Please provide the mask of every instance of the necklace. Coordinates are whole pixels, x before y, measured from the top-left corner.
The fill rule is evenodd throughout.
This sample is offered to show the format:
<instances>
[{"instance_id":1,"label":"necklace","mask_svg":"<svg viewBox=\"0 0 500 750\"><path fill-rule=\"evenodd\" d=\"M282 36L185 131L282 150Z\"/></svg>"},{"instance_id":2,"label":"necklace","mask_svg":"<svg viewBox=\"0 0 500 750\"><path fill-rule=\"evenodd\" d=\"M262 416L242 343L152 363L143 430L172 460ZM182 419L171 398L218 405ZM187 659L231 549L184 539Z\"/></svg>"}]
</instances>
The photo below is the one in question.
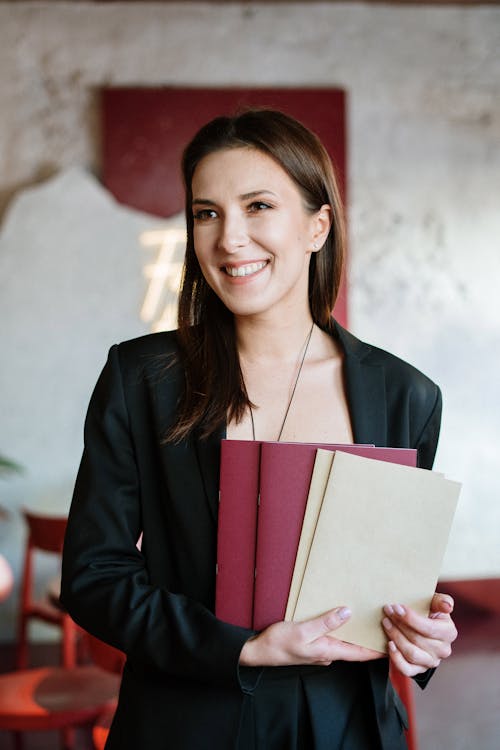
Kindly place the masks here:
<instances>
[{"instance_id":1,"label":"necklace","mask_svg":"<svg viewBox=\"0 0 500 750\"><path fill-rule=\"evenodd\" d=\"M307 353L314 326L314 320L303 345L304 349L303 354L301 358L297 374L287 406L284 415L276 442L279 442L283 432L287 417L289 413L295 393L299 380L302 369ZM252 438L254 442L256 440L254 419L252 407L249 404L252 432Z\"/></svg>"}]
</instances>

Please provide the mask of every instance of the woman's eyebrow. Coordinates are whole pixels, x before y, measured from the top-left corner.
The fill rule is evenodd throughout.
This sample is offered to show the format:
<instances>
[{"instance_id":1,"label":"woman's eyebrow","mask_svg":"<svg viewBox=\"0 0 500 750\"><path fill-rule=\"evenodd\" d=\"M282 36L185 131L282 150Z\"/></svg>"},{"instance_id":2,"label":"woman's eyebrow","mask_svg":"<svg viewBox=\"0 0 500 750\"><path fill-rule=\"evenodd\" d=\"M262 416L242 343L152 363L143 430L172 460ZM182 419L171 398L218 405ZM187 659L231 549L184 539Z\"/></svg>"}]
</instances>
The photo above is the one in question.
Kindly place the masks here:
<instances>
[{"instance_id":1,"label":"woman's eyebrow","mask_svg":"<svg viewBox=\"0 0 500 750\"><path fill-rule=\"evenodd\" d=\"M258 189L242 194L238 196L240 200L246 200L262 195L271 195L277 198L276 194L269 190L265 189ZM199 205L204 205L213 206L217 204L210 199L200 198L193 198L192 202L192 206Z\"/></svg>"},{"instance_id":2,"label":"woman's eyebrow","mask_svg":"<svg viewBox=\"0 0 500 750\"><path fill-rule=\"evenodd\" d=\"M269 190L265 189L258 189L260 190L256 190L246 193L242 194L238 197L242 200L245 200L256 197L260 195L265 194L271 195L277 198L276 194Z\"/></svg>"},{"instance_id":3,"label":"woman's eyebrow","mask_svg":"<svg viewBox=\"0 0 500 750\"><path fill-rule=\"evenodd\" d=\"M215 205L215 202L210 200L211 199L198 198L194 198L192 201L192 206L201 204L204 205L211 205L211 206Z\"/></svg>"}]
</instances>

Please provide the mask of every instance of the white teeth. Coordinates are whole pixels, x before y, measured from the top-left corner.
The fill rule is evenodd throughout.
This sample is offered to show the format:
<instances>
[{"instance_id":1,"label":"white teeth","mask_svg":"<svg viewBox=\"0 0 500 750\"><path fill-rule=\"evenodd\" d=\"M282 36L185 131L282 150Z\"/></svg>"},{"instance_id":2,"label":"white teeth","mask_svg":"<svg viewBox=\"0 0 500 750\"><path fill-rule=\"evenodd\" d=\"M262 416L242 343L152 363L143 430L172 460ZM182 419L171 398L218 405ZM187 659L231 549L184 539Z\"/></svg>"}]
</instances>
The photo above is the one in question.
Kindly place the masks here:
<instances>
[{"instance_id":1,"label":"white teeth","mask_svg":"<svg viewBox=\"0 0 500 750\"><path fill-rule=\"evenodd\" d=\"M251 275L259 271L267 265L267 261L262 261L264 262L253 263L236 268L227 266L225 268L227 274L233 277L242 277Z\"/></svg>"}]
</instances>

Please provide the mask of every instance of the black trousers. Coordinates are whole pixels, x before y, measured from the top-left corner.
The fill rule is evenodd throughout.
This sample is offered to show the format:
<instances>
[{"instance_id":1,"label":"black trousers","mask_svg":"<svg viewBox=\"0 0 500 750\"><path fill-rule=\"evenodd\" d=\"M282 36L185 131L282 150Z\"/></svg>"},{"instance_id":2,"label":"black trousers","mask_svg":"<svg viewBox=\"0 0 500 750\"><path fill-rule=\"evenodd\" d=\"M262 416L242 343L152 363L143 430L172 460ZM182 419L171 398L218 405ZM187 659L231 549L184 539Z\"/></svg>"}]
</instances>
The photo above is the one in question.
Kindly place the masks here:
<instances>
[{"instance_id":1,"label":"black trousers","mask_svg":"<svg viewBox=\"0 0 500 750\"><path fill-rule=\"evenodd\" d=\"M380 746L371 693L364 665L338 662L328 667L289 667L264 669L255 689L244 697L237 746L237 750L380 750Z\"/></svg>"}]
</instances>

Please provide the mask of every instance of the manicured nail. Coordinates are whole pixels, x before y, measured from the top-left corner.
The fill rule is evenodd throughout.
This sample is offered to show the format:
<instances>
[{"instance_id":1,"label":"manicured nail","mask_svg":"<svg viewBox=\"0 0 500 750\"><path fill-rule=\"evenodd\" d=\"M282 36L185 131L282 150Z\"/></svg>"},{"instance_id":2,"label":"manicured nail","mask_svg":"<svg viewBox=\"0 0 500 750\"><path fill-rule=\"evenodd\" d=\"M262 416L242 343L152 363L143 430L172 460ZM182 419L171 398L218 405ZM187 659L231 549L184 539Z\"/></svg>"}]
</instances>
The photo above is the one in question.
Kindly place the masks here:
<instances>
[{"instance_id":1,"label":"manicured nail","mask_svg":"<svg viewBox=\"0 0 500 750\"><path fill-rule=\"evenodd\" d=\"M394 614L394 610L392 606L393 605L385 605L383 608L384 613L390 616Z\"/></svg>"},{"instance_id":2,"label":"manicured nail","mask_svg":"<svg viewBox=\"0 0 500 750\"><path fill-rule=\"evenodd\" d=\"M387 618L383 618L382 624L386 630L390 630L392 627L392 622Z\"/></svg>"},{"instance_id":3,"label":"manicured nail","mask_svg":"<svg viewBox=\"0 0 500 750\"><path fill-rule=\"evenodd\" d=\"M403 615L405 614L405 610L403 606L399 604L394 605L394 607L395 612L399 615Z\"/></svg>"},{"instance_id":4,"label":"manicured nail","mask_svg":"<svg viewBox=\"0 0 500 750\"><path fill-rule=\"evenodd\" d=\"M336 610L336 613L341 621L346 620L352 615L351 610L347 607L341 607Z\"/></svg>"},{"instance_id":5,"label":"manicured nail","mask_svg":"<svg viewBox=\"0 0 500 750\"><path fill-rule=\"evenodd\" d=\"M397 650L396 647L395 643L393 641L389 641L388 643L388 647L390 651L394 653Z\"/></svg>"}]
</instances>

